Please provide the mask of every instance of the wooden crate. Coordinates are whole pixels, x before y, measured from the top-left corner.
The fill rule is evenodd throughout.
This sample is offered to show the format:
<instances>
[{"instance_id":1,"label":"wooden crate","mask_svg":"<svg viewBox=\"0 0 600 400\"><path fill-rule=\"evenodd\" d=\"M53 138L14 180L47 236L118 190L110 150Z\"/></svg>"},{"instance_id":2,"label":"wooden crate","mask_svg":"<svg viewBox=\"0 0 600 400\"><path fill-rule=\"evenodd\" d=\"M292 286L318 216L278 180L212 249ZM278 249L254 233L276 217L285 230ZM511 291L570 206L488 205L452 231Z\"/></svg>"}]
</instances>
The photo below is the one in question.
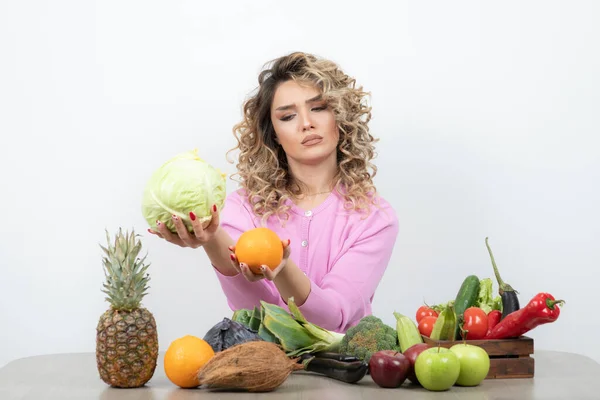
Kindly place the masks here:
<instances>
[{"instance_id":1,"label":"wooden crate","mask_svg":"<svg viewBox=\"0 0 600 400\"><path fill-rule=\"evenodd\" d=\"M533 378L535 368L534 358L530 356L534 353L534 340L526 336L512 339L472 340L467 340L466 343L482 347L490 357L490 370L486 378L487 379ZM430 345L448 348L463 341L459 340L455 341L435 341L423 335L424 342Z\"/></svg>"}]
</instances>

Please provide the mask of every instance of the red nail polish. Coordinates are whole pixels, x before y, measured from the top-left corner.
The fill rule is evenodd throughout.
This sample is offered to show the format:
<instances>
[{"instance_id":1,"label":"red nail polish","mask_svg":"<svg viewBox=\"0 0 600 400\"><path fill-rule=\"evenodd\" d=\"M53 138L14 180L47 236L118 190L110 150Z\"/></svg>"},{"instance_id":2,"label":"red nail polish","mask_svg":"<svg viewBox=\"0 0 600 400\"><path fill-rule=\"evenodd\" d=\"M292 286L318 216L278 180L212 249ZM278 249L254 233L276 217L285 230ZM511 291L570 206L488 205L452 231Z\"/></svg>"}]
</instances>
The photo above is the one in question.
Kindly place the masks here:
<instances>
[{"instance_id":1,"label":"red nail polish","mask_svg":"<svg viewBox=\"0 0 600 400\"><path fill-rule=\"evenodd\" d=\"M216 212L217 210L217 206L215 205L213 205L213 212Z\"/></svg>"},{"instance_id":2,"label":"red nail polish","mask_svg":"<svg viewBox=\"0 0 600 400\"><path fill-rule=\"evenodd\" d=\"M290 245L291 241L292 240L288 239L288 247Z\"/></svg>"},{"instance_id":3,"label":"red nail polish","mask_svg":"<svg viewBox=\"0 0 600 400\"><path fill-rule=\"evenodd\" d=\"M155 233L149 228L148 227L147 231L152 234Z\"/></svg>"},{"instance_id":4,"label":"red nail polish","mask_svg":"<svg viewBox=\"0 0 600 400\"><path fill-rule=\"evenodd\" d=\"M235 257L232 253L230 256L230 257L232 261L235 261Z\"/></svg>"},{"instance_id":5,"label":"red nail polish","mask_svg":"<svg viewBox=\"0 0 600 400\"><path fill-rule=\"evenodd\" d=\"M194 213L193 212L189 212L190 219L193 221L197 220L196 219L196 217Z\"/></svg>"}]
</instances>

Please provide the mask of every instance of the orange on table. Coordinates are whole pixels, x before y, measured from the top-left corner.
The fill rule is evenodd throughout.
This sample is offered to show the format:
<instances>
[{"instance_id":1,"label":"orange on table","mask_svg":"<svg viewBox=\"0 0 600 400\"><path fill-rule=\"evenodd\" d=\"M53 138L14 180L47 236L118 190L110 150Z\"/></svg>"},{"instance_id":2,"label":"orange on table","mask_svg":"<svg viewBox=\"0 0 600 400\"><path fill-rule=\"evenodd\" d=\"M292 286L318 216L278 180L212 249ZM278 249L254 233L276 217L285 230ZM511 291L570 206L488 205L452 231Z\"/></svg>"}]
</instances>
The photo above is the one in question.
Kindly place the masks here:
<instances>
[{"instance_id":1,"label":"orange on table","mask_svg":"<svg viewBox=\"0 0 600 400\"><path fill-rule=\"evenodd\" d=\"M171 342L164 356L164 367L165 373L169 380L176 385L183 388L193 388L199 386L199 381L197 376L198 372L215 354L211 346L204 340L191 335L186 335Z\"/></svg>"},{"instance_id":2,"label":"orange on table","mask_svg":"<svg viewBox=\"0 0 600 400\"><path fill-rule=\"evenodd\" d=\"M283 245L277 234L269 228L259 227L244 232L239 238L235 246L235 253L237 260L241 263L246 263L253 273L260 274L260 265L266 265L272 270L276 268L281 262L283 258Z\"/></svg>"}]
</instances>

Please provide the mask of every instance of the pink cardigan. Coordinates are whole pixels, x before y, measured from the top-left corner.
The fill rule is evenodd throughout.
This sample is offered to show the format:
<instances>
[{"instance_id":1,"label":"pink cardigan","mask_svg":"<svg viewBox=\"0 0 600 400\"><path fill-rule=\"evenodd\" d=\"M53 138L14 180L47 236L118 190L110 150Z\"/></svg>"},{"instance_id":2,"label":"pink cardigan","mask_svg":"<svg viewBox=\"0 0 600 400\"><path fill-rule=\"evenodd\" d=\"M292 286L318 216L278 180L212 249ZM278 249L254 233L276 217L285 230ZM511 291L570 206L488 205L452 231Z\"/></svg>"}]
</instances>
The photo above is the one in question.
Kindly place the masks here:
<instances>
[{"instance_id":1,"label":"pink cardigan","mask_svg":"<svg viewBox=\"0 0 600 400\"><path fill-rule=\"evenodd\" d=\"M290 217L284 228L276 218L270 218L266 225L278 234L282 240L290 239L291 253L290 257L311 281L311 291L304 304L299 308L308 321L329 330L343 333L365 316L371 314L371 305L375 291L388 265L398 233L398 220L392 207L382 197L377 208L372 208L370 216L344 210L344 199L336 193L331 193L326 200L313 210L302 210L291 203ZM241 275L227 277L214 268L232 311L243 308L252 309L262 300L288 309L273 283L264 279L253 283L249 282ZM230 235L235 242L244 231L260 226L260 218L254 215L248 202L237 191L228 195L220 217L221 225Z\"/></svg>"}]
</instances>

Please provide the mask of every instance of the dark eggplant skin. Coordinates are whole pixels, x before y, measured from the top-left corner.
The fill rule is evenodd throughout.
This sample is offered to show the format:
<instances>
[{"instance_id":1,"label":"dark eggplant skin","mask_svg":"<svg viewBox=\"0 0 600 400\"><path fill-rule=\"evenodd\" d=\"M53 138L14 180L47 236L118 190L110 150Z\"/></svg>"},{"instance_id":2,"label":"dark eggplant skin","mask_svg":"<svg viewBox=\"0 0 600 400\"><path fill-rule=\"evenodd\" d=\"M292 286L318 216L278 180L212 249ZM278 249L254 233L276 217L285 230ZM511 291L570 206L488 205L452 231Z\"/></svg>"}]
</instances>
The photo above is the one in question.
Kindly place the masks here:
<instances>
[{"instance_id":1,"label":"dark eggplant skin","mask_svg":"<svg viewBox=\"0 0 600 400\"><path fill-rule=\"evenodd\" d=\"M353 356L348 356L336 353L318 353L316 354L304 354L299 361L303 363L305 371L319 374L347 383L355 383L361 380L368 372L369 365Z\"/></svg>"},{"instance_id":2,"label":"dark eggplant skin","mask_svg":"<svg viewBox=\"0 0 600 400\"><path fill-rule=\"evenodd\" d=\"M351 362L354 361L360 361L360 359L355 356L332 352L318 352L311 354L316 357L321 358L333 359L339 361Z\"/></svg>"},{"instance_id":3,"label":"dark eggplant skin","mask_svg":"<svg viewBox=\"0 0 600 400\"><path fill-rule=\"evenodd\" d=\"M520 305L516 291L501 291L501 297L503 309L502 315L501 319L504 319L507 315L520 309Z\"/></svg>"},{"instance_id":4,"label":"dark eggplant skin","mask_svg":"<svg viewBox=\"0 0 600 400\"><path fill-rule=\"evenodd\" d=\"M503 281L499 273L491 248L488 242L488 238L486 237L485 241L491 260L494 272L497 282L499 286L499 293L501 297L503 309L501 319L502 320L511 313L519 310L520 306L518 298L518 291L514 289L511 285Z\"/></svg>"}]
</instances>

